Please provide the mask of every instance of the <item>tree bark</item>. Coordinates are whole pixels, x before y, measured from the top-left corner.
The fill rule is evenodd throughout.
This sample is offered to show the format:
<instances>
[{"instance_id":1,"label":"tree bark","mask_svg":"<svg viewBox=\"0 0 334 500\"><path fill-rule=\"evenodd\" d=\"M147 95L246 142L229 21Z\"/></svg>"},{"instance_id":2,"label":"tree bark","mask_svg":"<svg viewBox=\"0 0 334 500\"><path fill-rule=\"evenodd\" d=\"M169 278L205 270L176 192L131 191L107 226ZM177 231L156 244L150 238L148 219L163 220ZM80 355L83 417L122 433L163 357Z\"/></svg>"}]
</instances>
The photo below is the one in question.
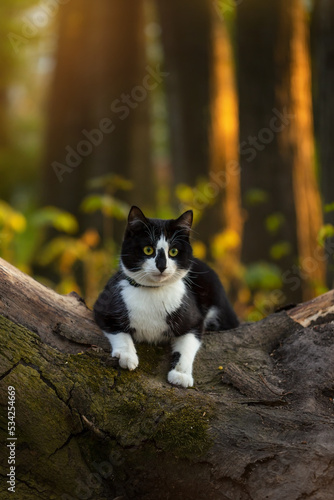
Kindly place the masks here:
<instances>
[{"instance_id":1,"label":"tree bark","mask_svg":"<svg viewBox=\"0 0 334 500\"><path fill-rule=\"evenodd\" d=\"M211 114L212 118L211 133L211 160L212 182L222 196L223 200L222 220L225 228L234 231L240 236L242 231L242 219L240 201L240 169L238 168L239 150L238 99L236 86L235 65L233 58L233 51L231 39L225 21L215 13L213 21L213 72ZM212 197L219 195L213 191Z\"/></svg>"},{"instance_id":2,"label":"tree bark","mask_svg":"<svg viewBox=\"0 0 334 500\"><path fill-rule=\"evenodd\" d=\"M314 86L316 135L318 139L319 147L320 171L322 196L324 205L330 204L334 204L334 149L332 140L334 123L334 100L333 96L334 78L334 4L329 0L316 0L314 5L313 26ZM334 287L334 260L333 256L334 238L331 238L326 245L327 271L327 285L330 289ZM324 219L324 223L334 225L334 210L327 212L325 210Z\"/></svg>"},{"instance_id":3,"label":"tree bark","mask_svg":"<svg viewBox=\"0 0 334 500\"><path fill-rule=\"evenodd\" d=\"M203 189L203 203L209 205L214 202L213 206L208 208L208 215L205 220L205 225L212 247L211 253L219 269L224 269L225 285L228 289L229 297L237 296L240 265L241 242L243 219L241 208L240 181L238 101L232 43L225 21L215 11L213 22L213 64L211 112L212 118L210 144L211 159L210 172L210 181ZM216 243L221 238L225 238L231 243L223 245ZM217 227L221 231L217 236ZM212 235L216 236L212 243Z\"/></svg>"},{"instance_id":4,"label":"tree bark","mask_svg":"<svg viewBox=\"0 0 334 500\"><path fill-rule=\"evenodd\" d=\"M212 62L212 27L211 6L208 0L188 1L181 3L176 0L167 1L157 0L156 2L162 28L162 39L166 68L170 75L166 84L167 98L169 105L169 115L171 150L172 155L174 184L185 183L193 187L200 178L208 175L209 157L210 101L211 68ZM189 15L191 11L191 22L189 22Z\"/></svg>"},{"instance_id":5,"label":"tree bark","mask_svg":"<svg viewBox=\"0 0 334 500\"><path fill-rule=\"evenodd\" d=\"M317 235L322 222L320 201L315 177L310 68L305 10L300 0L273 0L269 2L255 0L248 2L240 2L237 8L237 23L239 84L241 189L243 202L247 215L244 226L242 260L247 264L262 260L277 265L281 271L284 294L287 302L296 302L313 296L316 285L322 282L324 274L322 252L317 246ZM301 286L290 286L297 279Z\"/></svg>"},{"instance_id":6,"label":"tree bark","mask_svg":"<svg viewBox=\"0 0 334 500\"><path fill-rule=\"evenodd\" d=\"M138 203L147 201L153 194L149 155L148 98L149 90L142 85L147 74L145 54L144 37L143 1L132 0L126 4L120 0L102 0L97 4L84 0L73 0L60 8L58 42L56 65L50 98L43 170L43 203L53 204L69 211L77 216L83 229L93 223L102 230L100 218L82 213L79 208L84 197L90 190L87 185L89 179L113 173L137 182L138 178L134 174L135 162L141 172L145 164L146 182L136 184ZM59 164L66 166L63 174ZM126 194L120 193L119 198L126 198Z\"/></svg>"},{"instance_id":7,"label":"tree bark","mask_svg":"<svg viewBox=\"0 0 334 500\"><path fill-rule=\"evenodd\" d=\"M242 202L247 212L244 226L242 250L242 261L248 264L258 261L273 262L270 256L270 248L279 241L289 241L291 253L281 260L282 270L290 268L297 254L297 236L291 165L285 154L280 150L279 133L271 131L270 126L271 120L278 124L277 128L291 127L291 118L287 117L284 123L280 122L274 111L283 112L283 102L278 102L275 92L278 77L277 73L287 73L286 62L280 57L280 66L275 59L275 45L279 39L280 51L289 50L289 40L279 38L280 23L287 12L287 2L279 0L268 2L261 0L254 0L250 2L241 2L237 9L237 37L240 128L240 153ZM283 219L274 234L266 228L266 219L275 214ZM288 300L301 300L301 289L297 293L288 296ZM286 102L287 113L292 113Z\"/></svg>"},{"instance_id":8,"label":"tree bark","mask_svg":"<svg viewBox=\"0 0 334 500\"><path fill-rule=\"evenodd\" d=\"M16 493L18 498L48 500L53 498L106 500L121 496L127 499L192 499L233 500L296 499L331 500L334 475L333 379L334 371L334 330L331 322L334 306L334 292L330 292L310 303L272 315L258 323L241 325L237 330L207 334L195 364L196 388L188 390L170 386L166 381L168 355L166 348L138 345L140 367L134 372L122 371L104 350L106 346L92 319L92 313L73 297L60 297L1 260L0 265L0 401L3 416L0 421L0 443L7 443L7 411L8 387L15 387L16 407ZM0 463L1 484L0 497L7 495L8 448L4 447Z\"/></svg>"}]
</instances>

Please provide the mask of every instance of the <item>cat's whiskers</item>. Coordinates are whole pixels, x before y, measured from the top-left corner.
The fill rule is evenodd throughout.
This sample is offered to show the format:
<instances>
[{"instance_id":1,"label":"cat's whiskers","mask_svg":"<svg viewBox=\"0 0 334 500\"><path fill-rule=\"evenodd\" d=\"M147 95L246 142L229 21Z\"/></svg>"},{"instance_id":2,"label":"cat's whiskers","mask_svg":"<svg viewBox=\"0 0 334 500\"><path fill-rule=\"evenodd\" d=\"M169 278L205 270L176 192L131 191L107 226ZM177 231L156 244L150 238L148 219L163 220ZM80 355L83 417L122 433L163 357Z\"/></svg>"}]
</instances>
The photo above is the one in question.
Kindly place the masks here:
<instances>
[{"instance_id":1,"label":"cat's whiskers","mask_svg":"<svg viewBox=\"0 0 334 500\"><path fill-rule=\"evenodd\" d=\"M145 278L149 276L149 272L148 274L145 270L142 269L137 270L139 271L135 271L136 275L136 279L140 280L141 279Z\"/></svg>"},{"instance_id":2,"label":"cat's whiskers","mask_svg":"<svg viewBox=\"0 0 334 500\"><path fill-rule=\"evenodd\" d=\"M198 271L193 271L191 268L189 272L190 273L192 273L194 275L199 275L206 274L210 272L210 270L200 272ZM190 263L195 264L195 261L194 260L190 260Z\"/></svg>"},{"instance_id":3,"label":"cat's whiskers","mask_svg":"<svg viewBox=\"0 0 334 500\"><path fill-rule=\"evenodd\" d=\"M186 276L185 279L186 282L192 286L196 286L197 288L201 288L201 286L195 282L188 276Z\"/></svg>"},{"instance_id":4,"label":"cat's whiskers","mask_svg":"<svg viewBox=\"0 0 334 500\"><path fill-rule=\"evenodd\" d=\"M183 238L184 238L188 237L186 236L183 229L178 229L180 230L175 231L175 233L174 233L171 241L173 241L178 237L180 233L182 234Z\"/></svg>"},{"instance_id":5,"label":"cat's whiskers","mask_svg":"<svg viewBox=\"0 0 334 500\"><path fill-rule=\"evenodd\" d=\"M178 233L177 231L171 240L170 243L171 248L175 243L179 242L180 244L187 242L187 238L186 235L182 234L180 235L176 233ZM182 232L181 230L180 232Z\"/></svg>"}]
</instances>

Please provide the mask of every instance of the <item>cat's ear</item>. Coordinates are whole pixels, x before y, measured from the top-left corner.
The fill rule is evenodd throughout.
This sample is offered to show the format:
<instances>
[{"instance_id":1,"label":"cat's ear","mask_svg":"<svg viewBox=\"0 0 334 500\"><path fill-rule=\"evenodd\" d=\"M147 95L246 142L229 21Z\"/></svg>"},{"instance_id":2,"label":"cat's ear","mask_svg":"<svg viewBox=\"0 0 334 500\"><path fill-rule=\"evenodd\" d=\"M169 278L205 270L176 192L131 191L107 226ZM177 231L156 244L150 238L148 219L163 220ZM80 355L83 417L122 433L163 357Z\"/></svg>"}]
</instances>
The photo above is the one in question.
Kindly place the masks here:
<instances>
[{"instance_id":1,"label":"cat's ear","mask_svg":"<svg viewBox=\"0 0 334 500\"><path fill-rule=\"evenodd\" d=\"M193 211L191 210L189 210L185 212L175 221L176 225L181 227L187 230L190 230L192 225L193 219Z\"/></svg>"},{"instance_id":2,"label":"cat's ear","mask_svg":"<svg viewBox=\"0 0 334 500\"><path fill-rule=\"evenodd\" d=\"M132 206L129 213L128 218L128 224L132 224L137 222L139 221L144 222L148 221L147 220L141 209L136 206Z\"/></svg>"}]
</instances>

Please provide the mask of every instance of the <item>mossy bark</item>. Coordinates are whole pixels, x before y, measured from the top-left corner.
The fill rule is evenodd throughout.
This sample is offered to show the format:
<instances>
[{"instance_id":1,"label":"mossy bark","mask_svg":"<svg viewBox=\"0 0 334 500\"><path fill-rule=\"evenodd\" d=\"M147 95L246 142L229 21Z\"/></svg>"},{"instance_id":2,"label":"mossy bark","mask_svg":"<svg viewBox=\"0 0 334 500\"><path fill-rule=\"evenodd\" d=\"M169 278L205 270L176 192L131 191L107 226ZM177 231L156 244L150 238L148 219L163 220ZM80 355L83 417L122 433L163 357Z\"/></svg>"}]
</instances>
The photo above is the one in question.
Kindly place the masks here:
<instances>
[{"instance_id":1,"label":"mossy bark","mask_svg":"<svg viewBox=\"0 0 334 500\"><path fill-rule=\"evenodd\" d=\"M16 460L18 498L59 498L66 494L76 498L112 498L124 490L123 481L135 467L131 463L137 454L142 457L138 465L140 469L153 468L158 456L163 455L169 464L177 464L177 460L200 456L210 448L209 420L214 416L215 406L210 396L192 391L184 391L171 387L161 378L148 376L150 358L156 365L151 371L156 373L160 362L164 364L161 349L142 346L139 352L143 360L143 368L132 373L118 369L109 355L93 351L80 354L64 354L42 342L37 335L0 316L1 345L0 364L0 391L2 414L0 428L1 443L5 443L8 436L6 407L9 385L16 388L16 427L17 431ZM8 468L6 452L1 460L1 475L5 478ZM0 491L6 498L7 484L3 480Z\"/></svg>"},{"instance_id":2,"label":"mossy bark","mask_svg":"<svg viewBox=\"0 0 334 500\"><path fill-rule=\"evenodd\" d=\"M93 347L80 354L61 352L43 342L37 334L0 316L1 347L0 354L0 437L3 449L7 439L7 408L8 386L16 387L16 499L85 499L108 500L120 496L126 499L187 499L226 500L299 499L326 500L332 498L332 486L334 478L334 428L333 423L334 327L324 319L322 324L305 328L282 312L255 324L242 326L234 331L206 335L195 363L195 389L184 389L170 386L166 381L169 356L168 347L138 346L140 365L135 372L122 371L104 350ZM1 454L1 474L0 498L7 498L8 451Z\"/></svg>"}]
</instances>

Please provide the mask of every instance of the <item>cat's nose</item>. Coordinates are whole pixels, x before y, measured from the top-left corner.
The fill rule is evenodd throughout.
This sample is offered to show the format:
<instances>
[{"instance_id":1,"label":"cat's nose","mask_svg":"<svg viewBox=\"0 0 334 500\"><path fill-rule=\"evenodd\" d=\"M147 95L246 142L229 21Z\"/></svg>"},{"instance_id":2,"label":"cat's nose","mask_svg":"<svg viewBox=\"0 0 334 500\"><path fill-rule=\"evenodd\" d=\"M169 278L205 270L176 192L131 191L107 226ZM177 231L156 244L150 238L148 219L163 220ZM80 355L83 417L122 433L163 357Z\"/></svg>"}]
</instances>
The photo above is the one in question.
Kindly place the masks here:
<instances>
[{"instance_id":1,"label":"cat's nose","mask_svg":"<svg viewBox=\"0 0 334 500\"><path fill-rule=\"evenodd\" d=\"M161 265L157 265L157 269L161 272L161 274L165 271L166 267L167 266Z\"/></svg>"},{"instance_id":2,"label":"cat's nose","mask_svg":"<svg viewBox=\"0 0 334 500\"><path fill-rule=\"evenodd\" d=\"M161 272L161 275L165 270L167 266L166 256L164 251L163 249L159 249L156 260L156 265L157 269Z\"/></svg>"}]
</instances>

